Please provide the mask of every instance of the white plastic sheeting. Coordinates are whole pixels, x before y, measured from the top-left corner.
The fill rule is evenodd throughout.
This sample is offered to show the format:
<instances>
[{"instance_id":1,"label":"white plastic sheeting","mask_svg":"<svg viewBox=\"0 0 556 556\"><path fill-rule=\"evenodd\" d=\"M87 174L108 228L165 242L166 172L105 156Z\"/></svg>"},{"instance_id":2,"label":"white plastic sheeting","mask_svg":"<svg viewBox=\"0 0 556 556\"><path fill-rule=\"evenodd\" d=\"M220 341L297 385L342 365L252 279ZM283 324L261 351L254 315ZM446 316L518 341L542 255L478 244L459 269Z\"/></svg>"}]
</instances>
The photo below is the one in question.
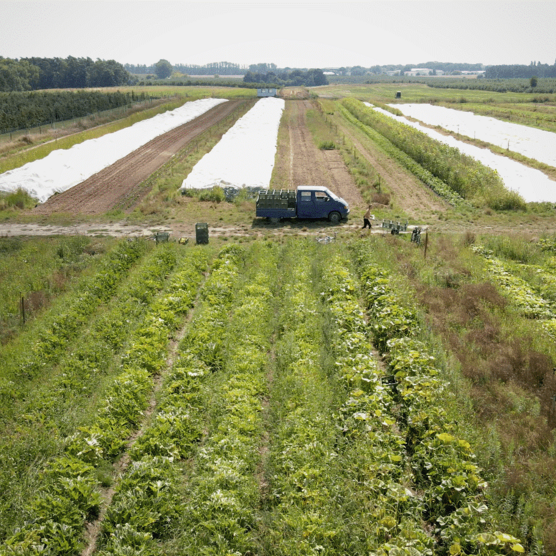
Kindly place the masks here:
<instances>
[{"instance_id":1,"label":"white plastic sheeting","mask_svg":"<svg viewBox=\"0 0 556 556\"><path fill-rule=\"evenodd\" d=\"M114 163L155 138L196 118L215 106L227 100L210 98L189 102L174 110L163 113L113 133L75 145L69 149L59 149L52 152L46 157L0 175L0 191L10 192L21 188L43 202L55 193L64 191L78 184L108 166Z\"/></svg>"},{"instance_id":2,"label":"white plastic sheeting","mask_svg":"<svg viewBox=\"0 0 556 556\"><path fill-rule=\"evenodd\" d=\"M458 140L450 136L446 136L434 130L381 109L377 107L373 107L377 111L398 121L415 128L426 134L431 138L458 149L463 153L474 158L483 164L497 171L507 188L518 192L526 202L556 202L556 182L550 179L543 173L506 157L492 153L490 150L480 148ZM371 108L369 103L364 103Z\"/></svg>"},{"instance_id":3,"label":"white plastic sheeting","mask_svg":"<svg viewBox=\"0 0 556 556\"><path fill-rule=\"evenodd\" d=\"M556 133L542 130L527 126L504 121L463 111L427 104L394 104L393 106L401 111L405 115L419 120L429 125L436 125L453 132L459 133L468 137L473 137L513 151L534 159L556 167Z\"/></svg>"},{"instance_id":4,"label":"white plastic sheeting","mask_svg":"<svg viewBox=\"0 0 556 556\"><path fill-rule=\"evenodd\" d=\"M280 119L285 106L284 100L275 98L263 98L229 130L223 136L220 142L198 162L189 175L183 182L182 189L206 189L215 186L242 188L246 187L268 189L274 165Z\"/></svg>"}]
</instances>

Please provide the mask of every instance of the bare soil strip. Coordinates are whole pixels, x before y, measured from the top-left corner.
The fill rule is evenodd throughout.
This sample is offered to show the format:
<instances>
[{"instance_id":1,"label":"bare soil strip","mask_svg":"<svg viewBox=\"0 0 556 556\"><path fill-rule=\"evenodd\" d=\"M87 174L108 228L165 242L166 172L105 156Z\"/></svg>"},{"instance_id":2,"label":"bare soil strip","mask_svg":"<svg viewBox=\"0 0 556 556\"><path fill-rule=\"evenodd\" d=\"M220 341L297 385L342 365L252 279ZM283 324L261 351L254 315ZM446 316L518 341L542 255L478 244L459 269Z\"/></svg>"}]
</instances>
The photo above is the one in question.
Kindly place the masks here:
<instances>
[{"instance_id":1,"label":"bare soil strip","mask_svg":"<svg viewBox=\"0 0 556 556\"><path fill-rule=\"evenodd\" d=\"M394 203L412 217L422 217L424 211L446 211L450 206L412 174L394 160L384 153L369 140L361 137L361 134L349 127L341 118L335 119L345 135L352 141L356 148L377 171L394 197Z\"/></svg>"},{"instance_id":2,"label":"bare soil strip","mask_svg":"<svg viewBox=\"0 0 556 556\"><path fill-rule=\"evenodd\" d=\"M309 100L301 101L286 101L286 116L283 120L283 125L288 125L289 148L287 152L279 152L278 162L280 166L277 170L288 176L289 185L292 189L301 185L320 185L325 186L348 202L351 207L364 205L364 201L352 177L349 173L340 155L336 150L330 151L325 151L318 149L307 126L306 117L306 110L313 108Z\"/></svg>"},{"instance_id":3,"label":"bare soil strip","mask_svg":"<svg viewBox=\"0 0 556 556\"><path fill-rule=\"evenodd\" d=\"M101 214L107 212L133 193L143 181L170 159L173 155L183 148L195 137L231 113L242 101L235 100L220 104L199 117L175 129L152 140L140 148L79 184L62 193L53 196L45 203L35 209L34 213L47 215L58 212L90 214Z\"/></svg>"}]
</instances>

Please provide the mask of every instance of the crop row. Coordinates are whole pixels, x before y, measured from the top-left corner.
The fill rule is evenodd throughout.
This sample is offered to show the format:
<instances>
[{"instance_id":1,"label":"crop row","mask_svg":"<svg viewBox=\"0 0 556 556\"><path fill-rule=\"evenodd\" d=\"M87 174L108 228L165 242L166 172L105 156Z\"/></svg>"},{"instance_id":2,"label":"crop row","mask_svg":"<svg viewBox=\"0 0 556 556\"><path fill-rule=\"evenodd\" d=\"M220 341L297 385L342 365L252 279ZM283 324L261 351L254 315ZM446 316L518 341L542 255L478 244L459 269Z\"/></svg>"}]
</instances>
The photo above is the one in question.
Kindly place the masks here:
<instances>
[{"instance_id":1,"label":"crop row","mask_svg":"<svg viewBox=\"0 0 556 556\"><path fill-rule=\"evenodd\" d=\"M423 501L416 491L410 467L406 464L405 437L397 428L396 404L389 384L384 382L384 376L372 353L372 347L367 337L368 327L358 300L358 287L355 279L345 267L345 260L339 256L332 260L324 275L323 283L324 287L323 297L331 315L333 333L331 342L338 380L345 391L345 399L336 413L337 429L343 431L336 444L344 462L343 471L347 489L356 494L344 510L345 520L350 522L350 531L344 553L387 555L399 550L398 554L432 554L434 545L432 538L422 526ZM350 519L350 513L364 518Z\"/></svg>"},{"instance_id":2,"label":"crop row","mask_svg":"<svg viewBox=\"0 0 556 556\"><path fill-rule=\"evenodd\" d=\"M268 383L267 378L271 337L274 326L273 312L275 304L273 290L275 285L277 264L276 252L265 246L264 253L259 253L256 274L243 283L233 302L231 319L225 333L226 359L219 377L215 380L211 406L212 429L196 456L195 470L187 489L187 502L177 541L181 554L194 556L200 554L237 554L256 553L254 533L256 529L260 492L257 472L260 460L260 447L263 435L263 399L268 397Z\"/></svg>"},{"instance_id":3,"label":"crop row","mask_svg":"<svg viewBox=\"0 0 556 556\"><path fill-rule=\"evenodd\" d=\"M199 481L197 497L209 499L202 502L196 498L192 509L188 509L189 494L184 499L179 490L181 461L194 455L206 428L207 396L209 389L207 382L222 372L223 354L227 343L228 315L232 305L241 262L241 252L233 248L224 250L215 262L212 273L201 292L202 304L179 347L179 358L170 370L166 379L157 413L150 425L136 443L131 453L132 467L119 486L104 523L101 554L126 554L129 549L153 550L156 542L164 541L182 519L197 521L195 517L204 512L207 504L215 497L206 483L215 480L215 463L222 460L210 458L210 447L222 429L222 423L215 435L205 441L197 456L202 461L206 461L211 467L203 472L203 464L196 465L194 481ZM198 527L207 527L208 532L213 529L202 520L192 526L193 532L185 535L185 542L193 542L203 536ZM226 442L219 449L229 457L234 455ZM240 423L232 411L228 418ZM205 512L205 519L210 520L210 512ZM218 448L220 437L213 450Z\"/></svg>"},{"instance_id":4,"label":"crop row","mask_svg":"<svg viewBox=\"0 0 556 556\"><path fill-rule=\"evenodd\" d=\"M390 141L403 152L462 197L470 201L474 199L487 203L493 208L507 208L496 204L510 196L497 172L461 152L457 149L436 141L419 131L396 121L371 109L366 109L362 103L354 99L345 99L342 103L359 121L372 128Z\"/></svg>"},{"instance_id":5,"label":"crop row","mask_svg":"<svg viewBox=\"0 0 556 556\"><path fill-rule=\"evenodd\" d=\"M445 183L423 167L395 145L388 139L356 118L349 110L340 104L340 111L347 120L358 127L362 131L375 143L390 156L412 173L438 195L455 207L464 207L469 204L458 193L453 190Z\"/></svg>"},{"instance_id":6,"label":"crop row","mask_svg":"<svg viewBox=\"0 0 556 556\"><path fill-rule=\"evenodd\" d=\"M527 281L513 274L501 260L495 257L491 251L481 246L474 246L473 251L485 259L488 273L504 292L514 306L527 318L541 320L543 329L552 337L556 339L556 314L553 303L534 291ZM546 272L545 283L548 289L548 293L553 293L553 288L554 281L551 273Z\"/></svg>"},{"instance_id":7,"label":"crop row","mask_svg":"<svg viewBox=\"0 0 556 556\"><path fill-rule=\"evenodd\" d=\"M268 554L307 556L337 547L344 528L341 515L334 510L337 506L336 488L337 454L335 448L336 431L332 417L333 394L322 355L324 341L318 297L314 287L311 256L306 244L290 245L284 259L291 262L281 288L282 309L279 318L279 337L276 344L276 368L272 386L271 407L272 421L268 469L268 515L264 532Z\"/></svg>"},{"instance_id":8,"label":"crop row","mask_svg":"<svg viewBox=\"0 0 556 556\"><path fill-rule=\"evenodd\" d=\"M413 338L421 331L416 313L403 302L389 275L380 268L366 248L360 244L355 250L355 257L359 269L363 290L371 318L371 328L376 344L385 355L394 381L394 398L399 407L397 425L404 435L407 455L416 487L420 493L424 520L430 524L434 541L434 554L502 554L508 549L521 553L524 549L515 537L496 531L486 502L484 481L480 478L474 455L468 442L458 437L458 428L446 410L453 402L427 345Z\"/></svg>"},{"instance_id":9,"label":"crop row","mask_svg":"<svg viewBox=\"0 0 556 556\"><path fill-rule=\"evenodd\" d=\"M128 271L145 252L145 243L137 241L121 243L110 253L101 269L77 292L67 300L67 308L59 313L50 317L36 332L36 339L29 353L22 356L17 356L6 350L2 358L10 360L3 361L2 383L0 387L0 397L4 402L4 406L12 403L16 399L22 396L23 383L28 379L44 374L46 367L55 363L64 352L66 348L82 329L99 305L111 298L120 282L125 278Z\"/></svg>"},{"instance_id":10,"label":"crop row","mask_svg":"<svg viewBox=\"0 0 556 556\"><path fill-rule=\"evenodd\" d=\"M103 388L119 372L118 357L129 335L140 322L142 316L155 295L166 283L165 279L177 262L176 250L164 247L151 252L144 260L119 287L112 301L111 309L95 319L90 327L84 331L49 375L45 377L28 392L24 399L10 406L10 417L6 416L1 428L0 453L0 477L2 508L7 508L0 515L7 518L1 520L6 529L1 532L2 539L10 523L17 524L20 520L16 501L28 498L20 489L32 490L33 484L30 480L27 488L20 478L24 476L32 477L41 460L50 458L62 449L64 438L71 434L92 415Z\"/></svg>"},{"instance_id":11,"label":"crop row","mask_svg":"<svg viewBox=\"0 0 556 556\"><path fill-rule=\"evenodd\" d=\"M204 252L197 251L191 255L173 277L168 292L159 296L151 306L141 326L134 332L129 348L122 359L122 371L108 390L93 425L81 428L79 432L70 437L64 454L50 462L43 475L43 485L31 506L32 519L13 536L0 551L0 554L26 554L40 551L52 554L74 554L79 548L84 523L98 516L101 504L96 469L104 463L112 461L122 452L132 431L139 425L153 384L152 377L163 369L170 335L179 325L184 315L192 305L208 260Z\"/></svg>"}]
</instances>

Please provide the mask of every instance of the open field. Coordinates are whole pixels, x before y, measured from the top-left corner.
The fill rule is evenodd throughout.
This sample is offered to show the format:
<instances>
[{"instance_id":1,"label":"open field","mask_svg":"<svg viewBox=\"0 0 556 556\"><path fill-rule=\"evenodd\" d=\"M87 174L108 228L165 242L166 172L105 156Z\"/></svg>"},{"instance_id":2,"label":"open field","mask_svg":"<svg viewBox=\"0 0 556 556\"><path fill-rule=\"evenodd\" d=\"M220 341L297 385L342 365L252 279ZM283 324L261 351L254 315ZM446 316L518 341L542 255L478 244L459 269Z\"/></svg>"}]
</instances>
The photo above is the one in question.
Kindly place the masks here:
<instances>
[{"instance_id":1,"label":"open field","mask_svg":"<svg viewBox=\"0 0 556 556\"><path fill-rule=\"evenodd\" d=\"M554 397L556 393L556 211L551 203L529 203L517 210L498 210L479 202L451 203L433 188L450 186L400 149L345 108L353 101L308 98L303 89L285 96L271 187L291 189L304 184L325 185L350 202L351 219L336 226L324 221L283 221L276 225L254 217L255 201L245 191L228 203L221 188L181 196L178 189L195 166L254 100L238 99L217 106L232 112L194 121L151 155L168 151L163 165L134 162L131 167L143 173L131 185L115 180L131 194L90 214L98 194L77 213L75 204L56 209L64 194L35 211L5 204L0 221L0 238L3 299L0 314L0 554L104 555L159 555L237 554L266 556L339 555L556 555L556 457ZM340 91L364 101L390 102L382 85L321 87L309 92ZM420 245L380 227L382 218L423 227ZM197 222L209 223L210 245L194 245ZM359 230L367 203L376 217L371 232ZM170 242L156 245L147 239L155 231L170 231ZM31 309L24 324L20 310L21 295ZM204 95L219 97L221 90L202 89ZM441 150L435 158L447 165L450 159Z\"/></svg>"},{"instance_id":2,"label":"open field","mask_svg":"<svg viewBox=\"0 0 556 556\"><path fill-rule=\"evenodd\" d=\"M412 83L377 83L361 85L350 85L340 84L316 87L314 91L320 96L342 98L347 96L359 98L371 102L373 98L382 102L395 102L396 92L401 91L401 102L427 102L434 103L438 102L459 103L471 102L496 104L503 103L535 103L540 95L533 93L495 92L470 89L463 90L431 88L424 84ZM556 94L543 94L542 97L547 97L547 102L552 103L556 102Z\"/></svg>"},{"instance_id":3,"label":"open field","mask_svg":"<svg viewBox=\"0 0 556 556\"><path fill-rule=\"evenodd\" d=\"M59 298L58 306L2 347L2 396L9 400L2 415L2 541L15 548L29 546L39 534L55 554L75 554L84 546L100 554L138 545L153 554L197 554L205 548L257 554L308 554L320 545L330 554L361 554L411 543L425 553L446 554L456 545L469 554L504 554L509 550L551 554L554 546L554 514L549 501L554 488L551 392L554 387L551 301L539 313L492 280L484 249L515 275L512 256L553 276L552 255L554 240L525 248L524 237L501 242L484 237L433 236L427 254L403 238L388 235L321 245L308 238L201 247L121 242L102 255L102 268ZM521 286L548 300L548 290L523 277Z\"/></svg>"}]
</instances>

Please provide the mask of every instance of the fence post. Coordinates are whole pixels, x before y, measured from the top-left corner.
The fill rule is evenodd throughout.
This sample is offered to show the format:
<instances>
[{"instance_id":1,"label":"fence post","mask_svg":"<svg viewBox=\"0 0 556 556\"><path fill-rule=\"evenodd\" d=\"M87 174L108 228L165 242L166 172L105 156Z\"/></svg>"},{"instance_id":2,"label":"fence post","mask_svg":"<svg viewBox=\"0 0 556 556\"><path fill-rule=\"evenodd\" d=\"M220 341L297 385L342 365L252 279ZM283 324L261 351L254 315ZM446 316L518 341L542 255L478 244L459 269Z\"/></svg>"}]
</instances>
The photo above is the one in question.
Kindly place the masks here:
<instances>
[{"instance_id":1,"label":"fence post","mask_svg":"<svg viewBox=\"0 0 556 556\"><path fill-rule=\"evenodd\" d=\"M428 230L425 235L425 239L424 254L424 259L426 260L428 244Z\"/></svg>"},{"instance_id":2,"label":"fence post","mask_svg":"<svg viewBox=\"0 0 556 556\"><path fill-rule=\"evenodd\" d=\"M25 300L23 295L21 293L21 301L20 301L22 320L22 321L24 325L26 321L25 310Z\"/></svg>"}]
</instances>

